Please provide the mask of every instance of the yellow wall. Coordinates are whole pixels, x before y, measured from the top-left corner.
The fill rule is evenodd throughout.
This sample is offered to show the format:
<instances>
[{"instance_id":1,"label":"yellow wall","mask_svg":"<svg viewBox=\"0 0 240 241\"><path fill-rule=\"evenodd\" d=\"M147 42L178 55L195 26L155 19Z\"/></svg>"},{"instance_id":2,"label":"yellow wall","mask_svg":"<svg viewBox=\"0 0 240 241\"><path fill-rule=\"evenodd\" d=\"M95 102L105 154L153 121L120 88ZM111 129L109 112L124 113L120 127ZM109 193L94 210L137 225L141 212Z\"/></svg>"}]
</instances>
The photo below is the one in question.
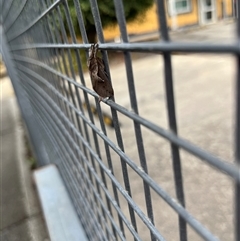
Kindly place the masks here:
<instances>
[{"instance_id":1,"label":"yellow wall","mask_svg":"<svg viewBox=\"0 0 240 241\"><path fill-rule=\"evenodd\" d=\"M198 24L198 9L197 0L192 0L191 3L191 9L189 13L181 14L177 15L176 18L176 22L178 27L182 27L190 25ZM168 13L167 15L167 19L169 27L171 28L172 24L172 20Z\"/></svg>"},{"instance_id":2,"label":"yellow wall","mask_svg":"<svg viewBox=\"0 0 240 241\"><path fill-rule=\"evenodd\" d=\"M142 21L137 20L131 23L127 23L127 28L128 34L136 34L149 32L153 32L158 30L158 25L156 5L154 4L152 8L147 11L145 17ZM197 25L199 22L198 1L201 1L199 0L192 0L191 11L188 13L184 14L180 14L176 16L176 22L178 27L182 27L192 25ZM230 16L232 15L232 0L216 0L216 2L217 20L222 18L222 8L221 1L225 1L227 15ZM105 29L104 30L104 36L106 40L112 39L120 36L120 32L118 26L114 26L116 27L109 27ZM171 29L172 25L172 20L169 15L166 6L166 14L168 25Z\"/></svg>"},{"instance_id":3,"label":"yellow wall","mask_svg":"<svg viewBox=\"0 0 240 241\"><path fill-rule=\"evenodd\" d=\"M156 7L155 4L152 8L147 11L145 16L143 20L137 20L133 22L127 24L127 28L128 34L136 34L141 33L154 31L158 30L158 24L156 11ZM120 32L118 26L112 27L111 26L105 29L104 30L104 35L105 39L112 39L118 36L120 36Z\"/></svg>"},{"instance_id":4,"label":"yellow wall","mask_svg":"<svg viewBox=\"0 0 240 241\"><path fill-rule=\"evenodd\" d=\"M217 15L218 19L222 19L222 1L225 3L226 10L225 10L227 15L230 16L231 16L233 12L232 5L232 0L218 0L217 1L216 5L217 9Z\"/></svg>"}]
</instances>

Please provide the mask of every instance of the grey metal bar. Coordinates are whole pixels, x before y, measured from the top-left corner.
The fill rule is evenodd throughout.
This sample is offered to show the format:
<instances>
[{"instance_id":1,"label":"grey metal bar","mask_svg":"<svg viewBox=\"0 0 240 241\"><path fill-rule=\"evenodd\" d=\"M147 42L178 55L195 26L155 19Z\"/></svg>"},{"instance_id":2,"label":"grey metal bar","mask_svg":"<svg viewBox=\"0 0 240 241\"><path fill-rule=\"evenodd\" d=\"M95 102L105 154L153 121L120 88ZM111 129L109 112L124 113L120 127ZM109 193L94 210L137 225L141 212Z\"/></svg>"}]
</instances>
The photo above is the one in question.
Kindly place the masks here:
<instances>
[{"instance_id":1,"label":"grey metal bar","mask_svg":"<svg viewBox=\"0 0 240 241\"><path fill-rule=\"evenodd\" d=\"M125 66L127 75L128 89L131 106L132 110L138 115L138 107L136 94L133 74L131 57L129 52L124 52ZM148 171L143 140L141 129L141 127L139 123L134 121L134 124L135 134L140 162L141 166L146 173L148 173ZM127 32L125 19L123 5L122 0L114 0L115 9L117 10L116 13L117 20L120 27L121 37L124 43L128 43L128 36ZM144 190L145 198L145 202L148 216L151 222L154 224L154 218L153 214L152 205L151 194L149 186L143 181ZM156 239L150 231L151 239L152 241Z\"/></svg>"},{"instance_id":2,"label":"grey metal bar","mask_svg":"<svg viewBox=\"0 0 240 241\"><path fill-rule=\"evenodd\" d=\"M66 0L64 2L64 7L67 20L70 31L70 34L72 38L74 44L75 42L76 44L76 37L73 26L69 12L68 4ZM96 150L97 152L101 159L101 154L98 142L96 137L96 133L94 131L93 134L95 142ZM102 168L100 171L102 179L105 185L107 185L105 178L104 171L103 173ZM112 215L112 212L109 200L106 197L108 208L108 209L111 215ZM80 59L78 51L76 49L75 54L79 64L80 63ZM75 85L75 91L77 95L78 96L79 96L78 90ZM115 230L113 226L112 229L116 237L116 235ZM96 170L94 162L92 162L93 166L95 169ZM78 101L79 103L81 102L79 97L78 97ZM105 212L103 212L104 218L105 216ZM97 188L99 188L98 184L97 183ZM92 122L94 121L92 117ZM101 192L100 195L101 197Z\"/></svg>"},{"instance_id":3,"label":"grey metal bar","mask_svg":"<svg viewBox=\"0 0 240 241\"><path fill-rule=\"evenodd\" d=\"M80 5L79 1L75 0L74 1L74 5L76 9L77 17L80 30L83 42L84 43L88 43L88 40L86 31L84 23L84 21L82 13L80 6Z\"/></svg>"},{"instance_id":4,"label":"grey metal bar","mask_svg":"<svg viewBox=\"0 0 240 241\"><path fill-rule=\"evenodd\" d=\"M65 4L64 5L65 14L66 16L68 25L70 29L71 36L74 40L74 35L73 30L71 27L71 23L69 15L66 8ZM61 19L60 18L60 10L58 7L58 12L59 20L61 23L62 29L62 33L64 38L64 42L68 43L67 35L63 24ZM68 60L70 63L70 68L71 74L75 80L75 73L73 67L72 59L69 50L67 50ZM100 157L101 155L97 138L96 133L92 131L92 134L94 138L94 144L97 152ZM72 100L74 104L75 107L76 105L76 101L75 103L73 91L71 85L69 84L70 95ZM90 111L89 110L89 115L92 122L94 123L94 120L92 115ZM101 195L98 182L96 183L99 195ZM96 169L95 164L93 160L92 156L89 158L91 158L93 167ZM101 219L99 215L99 222L100 222L103 227L105 223L101 222ZM79 99L79 94L77 89L75 87L75 92L78 96ZM102 215L106 216L105 215L103 209L102 210ZM78 121L78 117L74 111L73 110L73 114L74 112ZM78 56L78 53L76 53L76 56ZM90 177L91 179L91 174ZM63 2L65 3L65 1ZM76 42L76 39L75 40Z\"/></svg>"},{"instance_id":5,"label":"grey metal bar","mask_svg":"<svg viewBox=\"0 0 240 241\"><path fill-rule=\"evenodd\" d=\"M67 69L66 59L64 54L63 52L62 56L64 63L64 68L68 76L69 76L69 70L71 74L71 75L75 82L75 75L72 65L73 67L72 58L71 60L70 50L67 50L67 58L70 63L70 71L68 67ZM60 24L61 28L61 32L60 32L64 42L68 42L66 31L64 26L63 21L61 18L61 15L59 7L57 5L57 14L58 20ZM74 104L75 107L76 105L75 99L74 97L72 87L70 83L68 83L68 90L65 86L66 97L67 95L68 100ZM67 107L70 115L71 117L72 122L76 122L74 121L77 120L77 124L79 129L81 129L81 126L77 115L72 110ZM73 133L72 133L73 135L75 134ZM49 3L50 5L50 2Z\"/></svg>"},{"instance_id":6,"label":"grey metal bar","mask_svg":"<svg viewBox=\"0 0 240 241\"><path fill-rule=\"evenodd\" d=\"M17 38L23 34L28 30L31 28L37 23L51 11L55 8L60 4L62 0L56 0L56 2L55 2L46 10L38 17L27 26L22 29L19 29L19 31L15 33L14 33L8 37L8 42L10 42Z\"/></svg>"},{"instance_id":7,"label":"grey metal bar","mask_svg":"<svg viewBox=\"0 0 240 241\"><path fill-rule=\"evenodd\" d=\"M238 63L238 70L236 92L236 125L236 132L235 136L236 140L235 145L235 152L236 164L239 170L240 166L240 69L239 71L240 65L240 56L238 56L237 65ZM235 207L236 213L235 211L236 218L235 222L236 241L240 240L240 195L240 182L236 181L235 186Z\"/></svg>"},{"instance_id":8,"label":"grey metal bar","mask_svg":"<svg viewBox=\"0 0 240 241\"><path fill-rule=\"evenodd\" d=\"M170 53L165 52L163 55L164 64L165 80L165 86L167 101L167 106L169 125L171 131L177 135L177 127L175 107L174 92L173 85L172 66L171 57ZM183 184L183 180L181 166L181 162L180 158L179 147L173 143L170 143L171 145L172 160L173 164L174 178L176 195L179 201L184 208L185 206L185 201ZM160 32L164 42L168 42L170 41L166 19L165 13L164 8L165 10L165 1L159 0L157 2L158 15L159 27L159 32ZM179 235L181 241L187 241L187 228L185 220L179 215Z\"/></svg>"},{"instance_id":9,"label":"grey metal bar","mask_svg":"<svg viewBox=\"0 0 240 241\"><path fill-rule=\"evenodd\" d=\"M90 0L91 8L98 38L98 39L100 43L104 43L104 38L103 33L101 20L98 8L97 1L95 0ZM111 110L114 122L115 131L118 144L122 151L124 151L124 146L118 122L118 117L116 112L112 107ZM128 192L129 196L131 196L131 189L130 184L129 177L126 164L122 158L120 158L121 162L122 170L122 174L126 191ZM131 206L128 203L128 207L132 224L135 230L137 231L137 227L135 215ZM106 52L102 51L104 52L102 52L106 70L109 77L110 82L111 78L109 69L108 60Z\"/></svg>"},{"instance_id":10,"label":"grey metal bar","mask_svg":"<svg viewBox=\"0 0 240 241\"><path fill-rule=\"evenodd\" d=\"M190 43L166 42L162 42L128 43L104 43L100 42L99 45L99 49L105 50L120 51L143 52L147 52L155 54L158 54L162 52L170 52L193 53L204 53L209 54L213 53L220 54L233 54L240 53L240 47L238 43L230 44L222 44L200 43ZM83 44L40 44L18 45L13 45L11 49L12 51L29 49L34 48L48 49L48 48L71 49L90 49L90 44L85 43Z\"/></svg>"},{"instance_id":11,"label":"grey metal bar","mask_svg":"<svg viewBox=\"0 0 240 241\"><path fill-rule=\"evenodd\" d=\"M236 87L236 92L235 103L236 107L235 126L235 161L238 168L240 169L240 54L238 53L237 52L236 58L237 66ZM235 186L235 235L235 240L238 241L240 240L240 182L235 181ZM237 10L238 14L237 23L237 40L240 47L240 20L239 16L240 10L240 4L238 0L237 2ZM239 171L239 175L240 177L240 173Z\"/></svg>"}]
</instances>

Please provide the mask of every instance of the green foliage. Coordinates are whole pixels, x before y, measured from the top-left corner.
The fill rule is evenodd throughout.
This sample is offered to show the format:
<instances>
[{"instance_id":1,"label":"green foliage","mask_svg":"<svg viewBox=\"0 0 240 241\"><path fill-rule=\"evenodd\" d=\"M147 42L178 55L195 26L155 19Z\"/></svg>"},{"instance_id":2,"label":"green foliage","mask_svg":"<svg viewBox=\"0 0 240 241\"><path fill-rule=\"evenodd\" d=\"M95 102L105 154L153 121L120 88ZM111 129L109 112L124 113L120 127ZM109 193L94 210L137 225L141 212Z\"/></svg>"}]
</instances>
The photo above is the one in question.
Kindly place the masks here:
<instances>
[{"instance_id":1,"label":"green foliage","mask_svg":"<svg viewBox=\"0 0 240 241\"><path fill-rule=\"evenodd\" d=\"M127 22L129 22L141 17L142 17L146 10L150 8L153 4L155 0L123 0L125 15ZM117 22L114 4L113 0L98 0L98 6L103 27L105 27L111 25L115 25ZM81 8L84 20L85 26L88 36L92 35L90 34L95 34L95 27L91 10L91 6L90 5L89 0L81 0L80 3ZM73 0L69 0L68 3L70 11L71 16L73 21L74 28L77 35L80 35L77 18L74 4Z\"/></svg>"},{"instance_id":2,"label":"green foliage","mask_svg":"<svg viewBox=\"0 0 240 241\"><path fill-rule=\"evenodd\" d=\"M70 62L68 56L69 56L67 52L65 52L64 54L65 62L65 66L64 63L63 58L60 57L59 59L59 63L58 64L60 65L58 69L58 71L62 71L62 73L67 74L67 71L70 75L71 73L71 69ZM87 65L87 59L85 51L81 50L77 52L81 63L82 69L84 72L88 70ZM78 68L78 64L75 50L70 50L70 57L72 62L72 66L75 73L78 73L79 69Z\"/></svg>"},{"instance_id":3,"label":"green foliage","mask_svg":"<svg viewBox=\"0 0 240 241\"><path fill-rule=\"evenodd\" d=\"M33 155L30 143L26 132L24 132L24 136L25 148L25 153L26 161L27 161L30 168L32 170L37 168L37 162Z\"/></svg>"}]
</instances>

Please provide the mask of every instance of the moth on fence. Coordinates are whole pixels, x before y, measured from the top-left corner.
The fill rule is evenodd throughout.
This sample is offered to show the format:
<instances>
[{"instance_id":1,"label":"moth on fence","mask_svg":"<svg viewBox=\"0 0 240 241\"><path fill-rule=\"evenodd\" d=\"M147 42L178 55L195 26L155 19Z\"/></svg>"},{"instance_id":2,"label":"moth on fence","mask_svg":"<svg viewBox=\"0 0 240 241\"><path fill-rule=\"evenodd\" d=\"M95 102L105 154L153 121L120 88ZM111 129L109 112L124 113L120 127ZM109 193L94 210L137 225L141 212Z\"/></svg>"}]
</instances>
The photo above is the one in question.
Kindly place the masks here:
<instances>
[{"instance_id":1,"label":"moth on fence","mask_svg":"<svg viewBox=\"0 0 240 241\"><path fill-rule=\"evenodd\" d=\"M110 98L114 96L114 91L112 87L108 76L105 70L104 65L102 59L97 56L98 48L98 44L92 44L89 53L89 57L87 63L91 79L93 89L99 96L99 102L108 97Z\"/></svg>"}]
</instances>

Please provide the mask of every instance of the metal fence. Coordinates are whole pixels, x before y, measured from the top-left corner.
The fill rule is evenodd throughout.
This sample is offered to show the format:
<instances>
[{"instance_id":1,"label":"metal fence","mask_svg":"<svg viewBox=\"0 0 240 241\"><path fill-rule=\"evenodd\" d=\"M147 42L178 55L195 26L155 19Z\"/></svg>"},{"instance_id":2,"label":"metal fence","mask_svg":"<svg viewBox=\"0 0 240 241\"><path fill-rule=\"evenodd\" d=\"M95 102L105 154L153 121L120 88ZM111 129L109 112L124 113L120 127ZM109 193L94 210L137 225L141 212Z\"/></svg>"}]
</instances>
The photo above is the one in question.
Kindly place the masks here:
<instances>
[{"instance_id":1,"label":"metal fence","mask_svg":"<svg viewBox=\"0 0 240 241\"><path fill-rule=\"evenodd\" d=\"M89 0L97 34L100 49L107 74L111 76L108 57L109 52L123 53L126 72L121 84L126 87L122 93L127 99L128 105L124 106L114 99L98 102L98 96L88 83L89 75L84 73L83 68L86 64L82 59L90 47L85 29L81 7L78 0L74 1L82 42L78 41L74 30L67 0L2 0L1 5L1 36L2 54L18 100L22 115L27 127L40 166L52 163L57 165L64 180L81 222L89 240L203 240L240 240L240 174L239 170L240 152L240 53L239 45L240 33L240 22L238 18L236 43L227 45L219 44L212 45L201 43L179 43L170 41L165 12L165 1L156 0L158 14L160 41L154 42L129 43L122 0L114 0L115 11L121 35L122 43L105 43L97 0ZM172 52L185 53L230 54L236 57L236 72L237 70L235 105L235 163L215 156L178 135L174 94ZM203 223L199 221L190 212L184 197L184 177L181 166L185 161L179 157L184 155L195 156L191 165L200 160L200 165L206 165L210 176L214 172L219 174L217 182L225 176L234 182L235 201L227 204L234 207L232 214L234 228L228 230L227 239L219 234L218 229L208 230ZM155 122L143 114L139 114L139 101L137 97L136 84L138 80L134 78L133 62L131 58L131 52L147 53L162 57L169 128L163 128L160 122ZM166 178L171 179L174 192L167 192L168 188L160 178L170 171L172 173ZM152 153L150 147L157 142L158 155ZM153 97L149 105L153 102L158 103L158 97ZM164 148L169 157L160 154ZM167 159L163 167L158 164ZM151 136L150 142L146 143L147 136ZM213 215L211 222L218 222ZM63 18L67 23L67 30L64 26ZM151 88L159 88L157 84ZM116 86L113 78L112 85ZM151 72L150 68L145 72ZM199 174L195 172L191 176Z\"/></svg>"}]
</instances>

